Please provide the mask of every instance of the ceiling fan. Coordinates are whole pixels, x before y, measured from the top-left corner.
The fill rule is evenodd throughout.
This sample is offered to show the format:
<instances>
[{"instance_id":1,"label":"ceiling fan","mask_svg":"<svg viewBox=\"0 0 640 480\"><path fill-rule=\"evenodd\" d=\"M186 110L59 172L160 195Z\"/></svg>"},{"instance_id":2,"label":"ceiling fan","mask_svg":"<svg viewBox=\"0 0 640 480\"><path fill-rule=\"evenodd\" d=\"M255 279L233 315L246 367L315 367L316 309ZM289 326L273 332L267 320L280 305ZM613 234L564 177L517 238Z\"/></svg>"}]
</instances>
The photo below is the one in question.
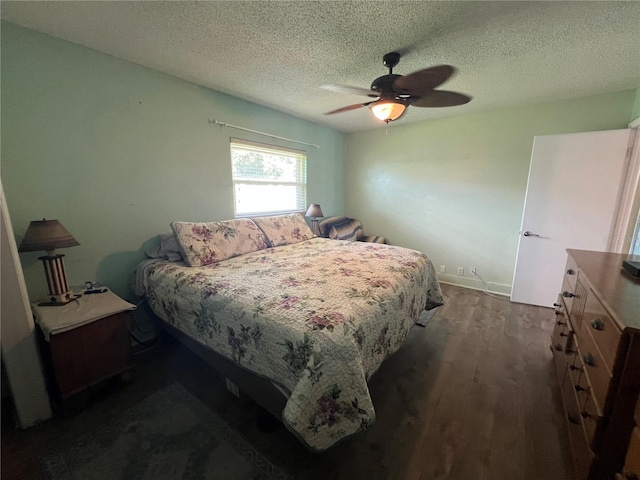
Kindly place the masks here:
<instances>
[{"instance_id":1,"label":"ceiling fan","mask_svg":"<svg viewBox=\"0 0 640 480\"><path fill-rule=\"evenodd\" d=\"M320 86L327 91L369 96L376 99L371 101L347 106L325 113L326 115L344 112L368 106L377 118L387 123L401 117L408 106L425 107L444 107L461 105L469 102L472 97L456 92L434 89L449 79L455 73L455 68L449 65L439 65L414 72L405 76L393 74L393 69L399 62L401 54L395 52L391 52L384 55L383 64L389 68L389 73L375 79L372 83L370 89L331 84Z\"/></svg>"}]
</instances>

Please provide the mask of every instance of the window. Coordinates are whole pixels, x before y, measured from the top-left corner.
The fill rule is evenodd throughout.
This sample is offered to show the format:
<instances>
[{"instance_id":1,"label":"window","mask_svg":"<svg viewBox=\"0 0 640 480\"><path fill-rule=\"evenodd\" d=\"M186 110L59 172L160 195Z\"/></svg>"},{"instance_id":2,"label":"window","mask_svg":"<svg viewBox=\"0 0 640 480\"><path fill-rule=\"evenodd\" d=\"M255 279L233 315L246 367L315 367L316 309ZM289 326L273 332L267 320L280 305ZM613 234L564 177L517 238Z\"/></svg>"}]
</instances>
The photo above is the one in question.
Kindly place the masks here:
<instances>
[{"instance_id":1,"label":"window","mask_svg":"<svg viewBox=\"0 0 640 480\"><path fill-rule=\"evenodd\" d=\"M300 211L304 211L307 202L306 197L306 152L250 142L243 140L231 139L231 153L235 216L246 216L264 214L273 214Z\"/></svg>"},{"instance_id":2,"label":"window","mask_svg":"<svg viewBox=\"0 0 640 480\"><path fill-rule=\"evenodd\" d=\"M640 213L639 213L636 224L634 233L632 238L631 249L630 253L634 255L640 255Z\"/></svg>"}]
</instances>

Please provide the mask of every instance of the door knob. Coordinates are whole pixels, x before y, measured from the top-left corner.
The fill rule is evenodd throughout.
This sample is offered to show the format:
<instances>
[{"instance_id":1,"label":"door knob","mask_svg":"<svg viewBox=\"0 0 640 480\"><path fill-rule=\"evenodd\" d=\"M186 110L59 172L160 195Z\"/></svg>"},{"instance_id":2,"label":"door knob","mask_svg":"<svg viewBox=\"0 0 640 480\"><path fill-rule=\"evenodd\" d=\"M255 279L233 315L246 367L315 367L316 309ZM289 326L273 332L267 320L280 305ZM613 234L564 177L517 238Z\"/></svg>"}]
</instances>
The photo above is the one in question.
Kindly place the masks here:
<instances>
[{"instance_id":1,"label":"door knob","mask_svg":"<svg viewBox=\"0 0 640 480\"><path fill-rule=\"evenodd\" d=\"M531 236L537 237L540 237L540 235L533 233L529 231L526 231L522 234L526 237Z\"/></svg>"}]
</instances>

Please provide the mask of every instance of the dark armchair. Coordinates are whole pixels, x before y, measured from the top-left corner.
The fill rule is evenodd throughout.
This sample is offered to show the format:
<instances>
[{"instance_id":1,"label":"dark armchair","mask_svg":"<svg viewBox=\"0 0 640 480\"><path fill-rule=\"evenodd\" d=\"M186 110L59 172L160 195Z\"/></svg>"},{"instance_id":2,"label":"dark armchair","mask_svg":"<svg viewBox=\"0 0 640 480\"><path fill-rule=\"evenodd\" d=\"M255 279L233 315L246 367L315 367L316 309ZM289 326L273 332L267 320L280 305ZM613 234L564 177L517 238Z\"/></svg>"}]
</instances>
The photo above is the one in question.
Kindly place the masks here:
<instances>
[{"instance_id":1,"label":"dark armchair","mask_svg":"<svg viewBox=\"0 0 640 480\"><path fill-rule=\"evenodd\" d=\"M381 236L365 236L363 232L362 225L360 221L343 216L325 217L319 224L320 236L340 240L369 242L387 244L386 238Z\"/></svg>"}]
</instances>

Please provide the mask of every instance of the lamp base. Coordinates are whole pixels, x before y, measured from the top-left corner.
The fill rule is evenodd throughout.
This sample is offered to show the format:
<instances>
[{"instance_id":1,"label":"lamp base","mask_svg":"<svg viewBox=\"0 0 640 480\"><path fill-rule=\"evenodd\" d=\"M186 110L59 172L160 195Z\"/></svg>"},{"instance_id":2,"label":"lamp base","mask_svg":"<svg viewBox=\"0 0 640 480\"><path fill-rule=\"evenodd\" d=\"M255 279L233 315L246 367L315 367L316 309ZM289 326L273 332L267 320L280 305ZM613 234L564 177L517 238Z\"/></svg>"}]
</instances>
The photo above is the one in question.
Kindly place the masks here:
<instances>
[{"instance_id":1,"label":"lamp base","mask_svg":"<svg viewBox=\"0 0 640 480\"><path fill-rule=\"evenodd\" d=\"M312 218L311 221L312 225L311 229L313 234L319 237L320 237L319 220L315 219L317 218Z\"/></svg>"},{"instance_id":2,"label":"lamp base","mask_svg":"<svg viewBox=\"0 0 640 480\"><path fill-rule=\"evenodd\" d=\"M56 295L49 295L48 300L39 303L38 306L63 306L81 297L81 295L73 293L72 289L62 294Z\"/></svg>"}]
</instances>

